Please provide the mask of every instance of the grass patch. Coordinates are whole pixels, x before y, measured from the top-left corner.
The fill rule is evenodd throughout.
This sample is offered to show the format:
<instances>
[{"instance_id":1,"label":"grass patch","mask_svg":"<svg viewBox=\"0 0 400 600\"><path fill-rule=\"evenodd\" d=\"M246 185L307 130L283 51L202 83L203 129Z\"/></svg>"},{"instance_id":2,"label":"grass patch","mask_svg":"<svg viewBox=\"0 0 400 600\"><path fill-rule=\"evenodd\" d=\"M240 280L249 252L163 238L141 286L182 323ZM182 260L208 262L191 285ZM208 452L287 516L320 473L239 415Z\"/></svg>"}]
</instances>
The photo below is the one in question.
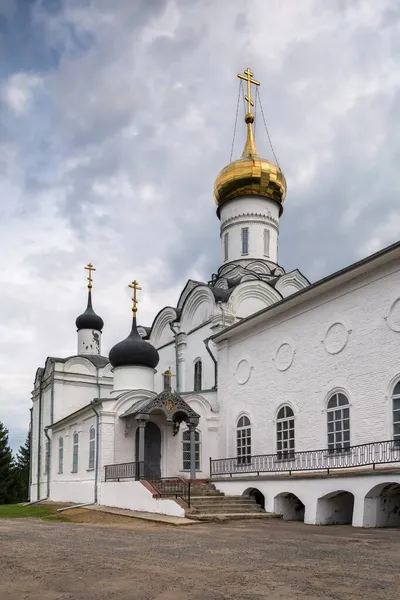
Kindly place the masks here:
<instances>
[{"instance_id":1,"label":"grass patch","mask_svg":"<svg viewBox=\"0 0 400 600\"><path fill-rule=\"evenodd\" d=\"M56 507L47 505L43 505L25 506L17 504L10 504L8 505L0 505L0 518L38 518L47 517L52 515L55 516L56 511Z\"/></svg>"}]
</instances>

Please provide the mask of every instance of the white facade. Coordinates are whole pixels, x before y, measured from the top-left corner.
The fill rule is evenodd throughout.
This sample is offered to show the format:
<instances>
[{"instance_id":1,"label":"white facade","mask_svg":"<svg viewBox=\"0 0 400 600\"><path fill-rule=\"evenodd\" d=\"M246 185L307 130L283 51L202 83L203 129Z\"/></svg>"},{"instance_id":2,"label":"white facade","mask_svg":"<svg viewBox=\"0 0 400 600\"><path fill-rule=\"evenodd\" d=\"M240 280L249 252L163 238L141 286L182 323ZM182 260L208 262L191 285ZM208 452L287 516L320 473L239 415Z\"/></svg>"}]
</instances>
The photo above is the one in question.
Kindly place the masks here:
<instances>
[{"instance_id":1,"label":"white facade","mask_svg":"<svg viewBox=\"0 0 400 600\"><path fill-rule=\"evenodd\" d=\"M277 260L281 204L261 195L232 198L220 205L222 263L209 282L188 281L176 305L161 309L150 328L138 327L139 334L159 351L159 363L126 364L126 358L114 369L100 352L101 332L89 329L78 330L78 355L67 358L48 358L43 368L37 370L32 399L31 501L45 499L106 505L182 516L185 508L175 500L155 497L153 483L162 477L207 479L211 474L219 488L229 494L246 494L256 490L264 496L266 509L313 524L350 522L357 526L400 525L400 243L312 285L298 270L287 273ZM151 475L135 480L139 468L145 467ZM170 384L176 393L168 396Z\"/></svg>"}]
</instances>

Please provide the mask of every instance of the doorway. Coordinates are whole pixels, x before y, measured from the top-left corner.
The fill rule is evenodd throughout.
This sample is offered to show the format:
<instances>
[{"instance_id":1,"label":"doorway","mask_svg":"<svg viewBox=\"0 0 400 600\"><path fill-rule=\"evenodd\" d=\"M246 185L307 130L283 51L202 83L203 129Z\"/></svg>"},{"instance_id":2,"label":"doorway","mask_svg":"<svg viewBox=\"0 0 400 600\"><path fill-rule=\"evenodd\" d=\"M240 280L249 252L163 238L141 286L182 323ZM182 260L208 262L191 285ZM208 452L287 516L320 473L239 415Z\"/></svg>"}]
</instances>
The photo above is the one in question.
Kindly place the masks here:
<instances>
[{"instance_id":1,"label":"doorway","mask_svg":"<svg viewBox=\"0 0 400 600\"><path fill-rule=\"evenodd\" d=\"M161 432L158 426L153 421L148 421L145 428L144 458L145 465L149 467L156 477L161 477ZM136 431L136 437L135 441L136 449L136 457L139 457L139 427Z\"/></svg>"}]
</instances>

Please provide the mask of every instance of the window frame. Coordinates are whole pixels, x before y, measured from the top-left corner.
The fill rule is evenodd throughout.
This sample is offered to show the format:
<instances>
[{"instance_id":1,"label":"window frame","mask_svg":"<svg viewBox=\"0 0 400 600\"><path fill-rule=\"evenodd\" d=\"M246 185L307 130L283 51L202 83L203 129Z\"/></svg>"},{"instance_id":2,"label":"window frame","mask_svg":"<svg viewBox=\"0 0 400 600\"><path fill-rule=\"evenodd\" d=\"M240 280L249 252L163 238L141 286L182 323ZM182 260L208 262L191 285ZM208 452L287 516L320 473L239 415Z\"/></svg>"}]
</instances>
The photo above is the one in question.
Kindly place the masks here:
<instances>
[{"instance_id":1,"label":"window frame","mask_svg":"<svg viewBox=\"0 0 400 600\"><path fill-rule=\"evenodd\" d=\"M252 428L250 418L246 415L240 415L236 422L236 456L238 465L246 465L251 463L252 451L252 439L251 430Z\"/></svg>"},{"instance_id":2,"label":"window frame","mask_svg":"<svg viewBox=\"0 0 400 600\"><path fill-rule=\"evenodd\" d=\"M346 393L340 390L330 393L326 406L327 440L327 449L329 454L335 454L346 453L350 451L351 443L350 401ZM340 403L340 396L347 401L344 403ZM330 405L335 398L337 404L330 406Z\"/></svg>"},{"instance_id":3,"label":"window frame","mask_svg":"<svg viewBox=\"0 0 400 600\"><path fill-rule=\"evenodd\" d=\"M188 427L182 431L182 455L181 453L182 461L182 467L181 471L186 472L190 472L190 431ZM196 472L201 472L201 432L197 427L195 430L195 468ZM185 463L189 465L187 468L185 465Z\"/></svg>"},{"instance_id":4,"label":"window frame","mask_svg":"<svg viewBox=\"0 0 400 600\"><path fill-rule=\"evenodd\" d=\"M73 442L72 463L72 473L78 473L79 465L79 433L75 432L74 431L73 438Z\"/></svg>"},{"instance_id":5,"label":"window frame","mask_svg":"<svg viewBox=\"0 0 400 600\"><path fill-rule=\"evenodd\" d=\"M400 445L400 379L398 379L393 387L391 395L391 423L392 437L396 445L396 446ZM398 426L398 433L395 433L396 429L396 426ZM397 387L399 387L399 392L395 392ZM394 407L396 402L396 408Z\"/></svg>"},{"instance_id":6,"label":"window frame","mask_svg":"<svg viewBox=\"0 0 400 600\"><path fill-rule=\"evenodd\" d=\"M94 426L91 426L89 432L89 447L88 466L88 470L94 470L95 468L96 445L96 430ZM93 432L93 436L92 438L92 434Z\"/></svg>"},{"instance_id":7,"label":"window frame","mask_svg":"<svg viewBox=\"0 0 400 600\"><path fill-rule=\"evenodd\" d=\"M270 230L268 229L264 229L263 235L264 255L266 257L270 257Z\"/></svg>"},{"instance_id":8,"label":"window frame","mask_svg":"<svg viewBox=\"0 0 400 600\"><path fill-rule=\"evenodd\" d=\"M283 404L278 410L276 420L276 448L277 460L290 460L295 458L295 417L294 412L291 406L287 404ZM283 411L283 416L279 416L282 411ZM287 431L287 436L285 440L285 434Z\"/></svg>"},{"instance_id":9,"label":"window frame","mask_svg":"<svg viewBox=\"0 0 400 600\"><path fill-rule=\"evenodd\" d=\"M64 454L64 439L62 435L58 439L58 474L63 474Z\"/></svg>"},{"instance_id":10,"label":"window frame","mask_svg":"<svg viewBox=\"0 0 400 600\"><path fill-rule=\"evenodd\" d=\"M224 261L228 261L229 257L229 232L225 232L224 237Z\"/></svg>"},{"instance_id":11,"label":"window frame","mask_svg":"<svg viewBox=\"0 0 400 600\"><path fill-rule=\"evenodd\" d=\"M244 227L242 228L241 229L241 255L246 257L249 253L249 227Z\"/></svg>"}]
</instances>

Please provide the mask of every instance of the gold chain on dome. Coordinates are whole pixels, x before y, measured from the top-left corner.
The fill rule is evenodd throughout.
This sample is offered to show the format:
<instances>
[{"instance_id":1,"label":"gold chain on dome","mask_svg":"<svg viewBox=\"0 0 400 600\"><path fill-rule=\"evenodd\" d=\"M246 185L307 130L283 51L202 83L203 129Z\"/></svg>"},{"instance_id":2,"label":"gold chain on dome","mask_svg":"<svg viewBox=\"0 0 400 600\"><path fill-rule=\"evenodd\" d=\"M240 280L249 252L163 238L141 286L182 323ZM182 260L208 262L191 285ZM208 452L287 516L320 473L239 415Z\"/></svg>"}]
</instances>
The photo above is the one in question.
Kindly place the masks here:
<instances>
[{"instance_id":1,"label":"gold chain on dome","mask_svg":"<svg viewBox=\"0 0 400 600\"><path fill-rule=\"evenodd\" d=\"M143 288L139 287L138 283L135 279L130 285L129 283L129 288L133 289L133 296L132 298L133 306L132 308L133 316L136 317L138 300L137 299L137 291L142 289Z\"/></svg>"},{"instance_id":2,"label":"gold chain on dome","mask_svg":"<svg viewBox=\"0 0 400 600\"><path fill-rule=\"evenodd\" d=\"M89 292L91 291L93 286L92 283L93 282L92 275L92 271L94 271L96 270L92 264L90 263L88 263L88 265L84 267L84 269L89 271L88 278L87 276L88 284L88 288Z\"/></svg>"}]
</instances>

